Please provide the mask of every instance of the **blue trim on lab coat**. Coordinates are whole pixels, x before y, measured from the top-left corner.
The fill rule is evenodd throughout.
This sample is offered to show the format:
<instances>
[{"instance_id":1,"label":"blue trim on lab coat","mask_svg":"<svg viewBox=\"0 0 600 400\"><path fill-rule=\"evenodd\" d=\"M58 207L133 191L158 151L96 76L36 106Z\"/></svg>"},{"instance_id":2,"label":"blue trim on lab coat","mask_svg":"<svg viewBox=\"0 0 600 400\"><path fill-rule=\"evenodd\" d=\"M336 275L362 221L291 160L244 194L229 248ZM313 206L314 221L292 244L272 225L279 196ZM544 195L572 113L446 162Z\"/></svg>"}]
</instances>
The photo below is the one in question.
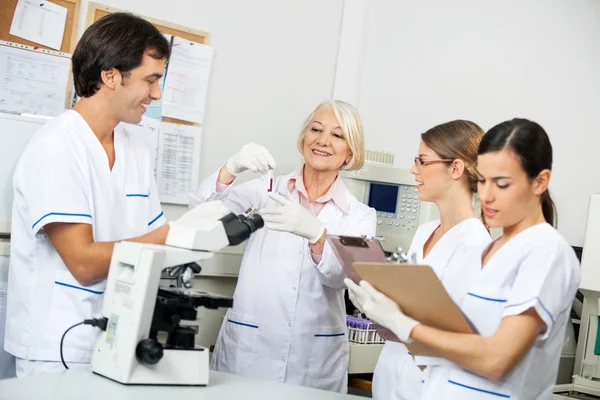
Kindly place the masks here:
<instances>
[{"instance_id":1,"label":"blue trim on lab coat","mask_svg":"<svg viewBox=\"0 0 600 400\"><path fill-rule=\"evenodd\" d=\"M503 394L495 392L485 390L473 387L466 385L450 380L448 380L449 383L468 389L484 393L493 395L504 398L510 398L510 395Z\"/></svg>"},{"instance_id":2,"label":"blue trim on lab coat","mask_svg":"<svg viewBox=\"0 0 600 400\"><path fill-rule=\"evenodd\" d=\"M58 285L75 289L85 291L91 293L100 295L104 293L105 292L96 291L82 287L72 285L57 281L53 282L57 285Z\"/></svg>"},{"instance_id":3,"label":"blue trim on lab coat","mask_svg":"<svg viewBox=\"0 0 600 400\"><path fill-rule=\"evenodd\" d=\"M92 218L92 216L88 214L65 213L56 212L52 212L43 216L39 219L32 225L32 229L41 221L45 218L52 215L66 216L83 217Z\"/></svg>"},{"instance_id":4,"label":"blue trim on lab coat","mask_svg":"<svg viewBox=\"0 0 600 400\"><path fill-rule=\"evenodd\" d=\"M257 329L258 329L258 326L256 325L248 324L236 321L229 319L226 320L229 322L235 324L252 328Z\"/></svg>"},{"instance_id":5,"label":"blue trim on lab coat","mask_svg":"<svg viewBox=\"0 0 600 400\"><path fill-rule=\"evenodd\" d=\"M161 217L165 214L164 213L162 210L155 218L148 223L148 226L152 225L155 222Z\"/></svg>"},{"instance_id":6,"label":"blue trim on lab coat","mask_svg":"<svg viewBox=\"0 0 600 400\"><path fill-rule=\"evenodd\" d=\"M500 299L490 298L482 296L477 295L469 292L467 294L473 297L474 297L485 300L494 302L498 302L503 303L507 301L506 299Z\"/></svg>"}]
</instances>

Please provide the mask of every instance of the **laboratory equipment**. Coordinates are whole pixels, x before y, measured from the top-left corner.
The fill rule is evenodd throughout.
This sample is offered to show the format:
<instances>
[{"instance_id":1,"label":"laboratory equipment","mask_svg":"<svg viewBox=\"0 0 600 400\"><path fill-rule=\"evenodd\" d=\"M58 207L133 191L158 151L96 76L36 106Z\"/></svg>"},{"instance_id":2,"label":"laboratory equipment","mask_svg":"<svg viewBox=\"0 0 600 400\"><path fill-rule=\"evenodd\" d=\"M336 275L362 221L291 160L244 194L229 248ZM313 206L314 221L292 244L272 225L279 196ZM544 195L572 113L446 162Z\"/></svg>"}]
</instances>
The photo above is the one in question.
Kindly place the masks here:
<instances>
[{"instance_id":1,"label":"laboratory equipment","mask_svg":"<svg viewBox=\"0 0 600 400\"><path fill-rule=\"evenodd\" d=\"M351 343L370 344L384 344L384 339L380 335L375 326L370 320L361 317L351 316L347 315L346 319L348 330L348 339Z\"/></svg>"},{"instance_id":2,"label":"laboratory equipment","mask_svg":"<svg viewBox=\"0 0 600 400\"><path fill-rule=\"evenodd\" d=\"M177 267L197 273L202 269L196 264L212 257L214 251L243 242L255 231L264 225L262 218L251 209L244 215L229 214L217 221L206 220L203 225L191 226L173 223L165 245L124 242L115 244L110 267L101 315L107 320L106 329L98 334L92 357L92 369L94 373L125 384L172 385L207 385L209 375L209 349L195 344L196 332L192 325L196 323L198 307L215 308L233 306L233 300L219 295L188 289L182 280L182 287L159 287L163 270L174 271Z\"/></svg>"},{"instance_id":3,"label":"laboratory equipment","mask_svg":"<svg viewBox=\"0 0 600 400\"><path fill-rule=\"evenodd\" d=\"M377 235L383 238L381 243L385 251L389 253L407 251L414 235L419 225L439 217L439 211L433 203L421 202L418 198L417 184L414 177L409 170L380 165L367 165L359 171L342 171L340 175L349 191L360 201L375 209L377 213Z\"/></svg>"},{"instance_id":4,"label":"laboratory equipment","mask_svg":"<svg viewBox=\"0 0 600 400\"><path fill-rule=\"evenodd\" d=\"M573 391L591 395L600 396L600 336L598 335L600 310L600 248L598 244L600 240L600 194L590 195L588 215L581 264L581 277L580 290L584 297L575 363L573 382Z\"/></svg>"}]
</instances>

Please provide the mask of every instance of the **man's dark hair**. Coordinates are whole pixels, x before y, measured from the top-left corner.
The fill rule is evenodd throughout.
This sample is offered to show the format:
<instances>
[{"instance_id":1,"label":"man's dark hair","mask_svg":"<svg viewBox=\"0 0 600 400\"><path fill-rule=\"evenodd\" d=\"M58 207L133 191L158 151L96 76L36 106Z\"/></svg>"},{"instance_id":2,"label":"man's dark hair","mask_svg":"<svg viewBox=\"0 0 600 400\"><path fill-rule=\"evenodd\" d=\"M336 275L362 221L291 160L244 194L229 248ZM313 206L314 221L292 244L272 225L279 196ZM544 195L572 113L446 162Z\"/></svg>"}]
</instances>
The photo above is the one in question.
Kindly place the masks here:
<instances>
[{"instance_id":1,"label":"man's dark hair","mask_svg":"<svg viewBox=\"0 0 600 400\"><path fill-rule=\"evenodd\" d=\"M151 56L156 59L168 59L170 52L169 42L150 22L128 13L112 13L103 17L91 25L84 33L77 45L72 58L72 67L74 79L74 84L77 95L81 97L91 97L99 90L101 81L101 72L113 68L117 69L125 79L131 71L141 65L145 52L149 51Z\"/></svg>"}]
</instances>

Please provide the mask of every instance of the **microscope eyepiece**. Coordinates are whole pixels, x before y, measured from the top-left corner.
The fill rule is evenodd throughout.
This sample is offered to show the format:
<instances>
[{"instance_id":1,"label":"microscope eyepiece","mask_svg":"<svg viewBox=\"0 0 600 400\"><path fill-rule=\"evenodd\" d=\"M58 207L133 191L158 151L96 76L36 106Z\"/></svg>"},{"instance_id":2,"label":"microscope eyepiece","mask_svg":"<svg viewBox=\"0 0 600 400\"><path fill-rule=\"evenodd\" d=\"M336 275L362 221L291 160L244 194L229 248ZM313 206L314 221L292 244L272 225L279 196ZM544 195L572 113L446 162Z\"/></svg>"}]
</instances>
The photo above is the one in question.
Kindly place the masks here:
<instances>
[{"instance_id":1,"label":"microscope eyepiece","mask_svg":"<svg viewBox=\"0 0 600 400\"><path fill-rule=\"evenodd\" d=\"M230 245L234 246L243 242L249 238L255 231L264 227L264 221L260 215L256 213L254 209L250 208L244 215L236 215L231 213L221 218L221 220L228 238Z\"/></svg>"}]
</instances>

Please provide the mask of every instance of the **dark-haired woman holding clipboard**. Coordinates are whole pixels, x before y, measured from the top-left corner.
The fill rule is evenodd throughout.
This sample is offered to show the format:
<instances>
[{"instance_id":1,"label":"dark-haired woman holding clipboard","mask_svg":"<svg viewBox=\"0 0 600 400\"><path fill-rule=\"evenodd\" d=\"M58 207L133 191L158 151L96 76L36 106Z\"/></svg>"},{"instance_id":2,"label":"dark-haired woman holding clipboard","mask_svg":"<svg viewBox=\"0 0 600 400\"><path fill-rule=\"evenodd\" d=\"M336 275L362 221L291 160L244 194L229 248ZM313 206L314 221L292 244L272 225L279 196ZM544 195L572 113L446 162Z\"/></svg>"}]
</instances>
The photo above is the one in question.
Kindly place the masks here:
<instances>
[{"instance_id":1,"label":"dark-haired woman holding clipboard","mask_svg":"<svg viewBox=\"0 0 600 400\"><path fill-rule=\"evenodd\" d=\"M458 249L447 267L456 271L474 266L479 270L460 306L463 312L476 327L478 334L460 334L434 329L404 315L397 304L363 281L359 286L347 280L351 300L373 320L391 330L403 341L416 341L429 347L452 363L427 367L422 396L424 400L444 399L479 400L504 398L533 400L550 399L556 378L569 311L580 280L580 266L574 251L553 227L556 212L548 191L552 164L552 149L548 136L541 126L528 120L517 119L498 124L486 134L480 144L477 169L479 193L488 226L503 228L503 235L490 245Z\"/></svg>"}]
</instances>

